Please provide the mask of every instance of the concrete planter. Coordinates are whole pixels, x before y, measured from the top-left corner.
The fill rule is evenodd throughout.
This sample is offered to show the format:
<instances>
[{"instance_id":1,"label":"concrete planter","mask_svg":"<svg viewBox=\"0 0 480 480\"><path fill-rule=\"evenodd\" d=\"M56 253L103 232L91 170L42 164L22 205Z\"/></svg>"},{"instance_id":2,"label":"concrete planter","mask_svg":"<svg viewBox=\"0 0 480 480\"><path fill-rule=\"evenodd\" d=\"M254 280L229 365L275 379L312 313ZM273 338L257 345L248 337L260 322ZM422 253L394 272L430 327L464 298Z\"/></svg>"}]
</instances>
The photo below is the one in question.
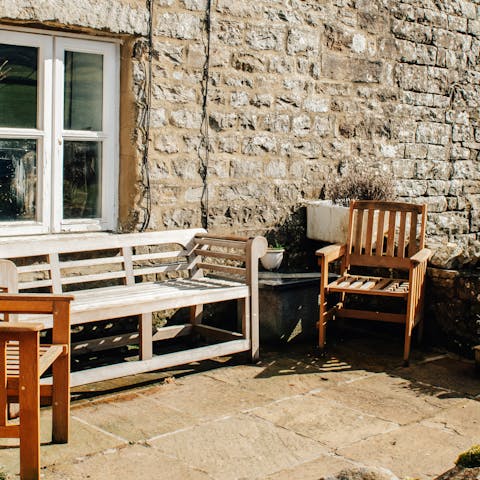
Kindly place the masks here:
<instances>
[{"instance_id":1,"label":"concrete planter","mask_svg":"<svg viewBox=\"0 0 480 480\"><path fill-rule=\"evenodd\" d=\"M274 248L268 248L266 254L262 257L260 259L262 266L267 270L275 270L279 268L283 259L284 249Z\"/></svg>"},{"instance_id":2,"label":"concrete planter","mask_svg":"<svg viewBox=\"0 0 480 480\"><path fill-rule=\"evenodd\" d=\"M330 200L320 200L307 202L307 237L314 240L318 240L333 243L345 243L347 238L348 230L349 212L349 208L333 204Z\"/></svg>"}]
</instances>

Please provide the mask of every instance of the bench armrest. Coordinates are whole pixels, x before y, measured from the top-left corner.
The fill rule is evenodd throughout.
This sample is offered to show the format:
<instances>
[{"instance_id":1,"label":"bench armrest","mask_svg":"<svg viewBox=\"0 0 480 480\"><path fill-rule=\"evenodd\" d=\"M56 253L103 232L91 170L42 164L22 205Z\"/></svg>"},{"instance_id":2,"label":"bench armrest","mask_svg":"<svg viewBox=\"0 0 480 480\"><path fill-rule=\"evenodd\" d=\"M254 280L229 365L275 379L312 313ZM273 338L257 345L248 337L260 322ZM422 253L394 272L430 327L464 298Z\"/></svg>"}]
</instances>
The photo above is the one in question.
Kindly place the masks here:
<instances>
[{"instance_id":1,"label":"bench armrest","mask_svg":"<svg viewBox=\"0 0 480 480\"><path fill-rule=\"evenodd\" d=\"M418 264L423 263L428 261L432 254L431 250L427 248L423 248L411 257L410 256L410 261L415 264Z\"/></svg>"},{"instance_id":2,"label":"bench armrest","mask_svg":"<svg viewBox=\"0 0 480 480\"><path fill-rule=\"evenodd\" d=\"M337 260L344 256L346 252L346 244L334 244L321 248L316 251L316 255L321 258L325 258L327 263Z\"/></svg>"}]
</instances>

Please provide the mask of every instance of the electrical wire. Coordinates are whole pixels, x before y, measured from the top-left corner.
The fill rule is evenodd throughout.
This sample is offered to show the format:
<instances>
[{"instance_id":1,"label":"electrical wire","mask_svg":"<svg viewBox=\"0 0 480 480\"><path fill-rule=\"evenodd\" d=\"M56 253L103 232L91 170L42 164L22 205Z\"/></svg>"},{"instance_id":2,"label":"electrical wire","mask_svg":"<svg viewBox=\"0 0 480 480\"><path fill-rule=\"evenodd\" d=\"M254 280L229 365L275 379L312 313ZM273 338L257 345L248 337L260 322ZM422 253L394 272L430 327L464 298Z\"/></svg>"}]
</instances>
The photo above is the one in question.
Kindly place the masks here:
<instances>
[{"instance_id":1,"label":"electrical wire","mask_svg":"<svg viewBox=\"0 0 480 480\"><path fill-rule=\"evenodd\" d=\"M207 0L205 15L206 45L205 46L205 61L203 66L202 85L202 117L200 130L201 138L198 149L198 154L200 161L199 173L201 177L202 181L201 210L201 220L203 228L208 229L209 223L209 204L208 175L210 148L209 131L208 102L210 75L210 58L211 36L211 0Z\"/></svg>"},{"instance_id":2,"label":"electrical wire","mask_svg":"<svg viewBox=\"0 0 480 480\"><path fill-rule=\"evenodd\" d=\"M139 130L142 134L143 148L141 171L141 179L143 203L140 208L143 210L143 217L140 229L141 233L148 228L150 222L152 202L151 196L150 173L148 157L149 155L150 133L151 106L152 102L152 81L153 41L153 8L154 0L147 0L146 4L149 12L148 33L147 70L144 74L146 85L144 85L142 99L138 104L142 110L140 114Z\"/></svg>"}]
</instances>

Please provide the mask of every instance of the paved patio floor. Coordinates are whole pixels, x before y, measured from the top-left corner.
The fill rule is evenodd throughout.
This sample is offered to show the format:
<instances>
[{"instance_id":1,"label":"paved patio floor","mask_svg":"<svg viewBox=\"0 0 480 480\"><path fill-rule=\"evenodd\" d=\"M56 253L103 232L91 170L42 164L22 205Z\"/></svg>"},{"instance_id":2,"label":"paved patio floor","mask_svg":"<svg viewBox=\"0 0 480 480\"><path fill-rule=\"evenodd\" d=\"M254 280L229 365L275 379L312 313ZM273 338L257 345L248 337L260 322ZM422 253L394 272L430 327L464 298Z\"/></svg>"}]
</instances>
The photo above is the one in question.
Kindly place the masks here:
<instances>
[{"instance_id":1,"label":"paved patio floor","mask_svg":"<svg viewBox=\"0 0 480 480\"><path fill-rule=\"evenodd\" d=\"M50 445L48 408L42 412L43 424L42 466L44 479L131 479L228 480L232 479L299 480L316 480L347 467L362 466L387 468L399 477L432 478L452 467L458 453L480 441L480 378L475 375L473 363L439 352L421 352L416 347L410 367L401 367L401 338L378 339L362 334L333 344L325 356L319 355L311 346L303 345L263 352L261 362L256 365L242 364L243 358L224 358L165 372L158 372L76 389L72 410L72 436L69 445ZM13 474L18 472L18 450L11 441L0 440L0 464Z\"/></svg>"}]
</instances>

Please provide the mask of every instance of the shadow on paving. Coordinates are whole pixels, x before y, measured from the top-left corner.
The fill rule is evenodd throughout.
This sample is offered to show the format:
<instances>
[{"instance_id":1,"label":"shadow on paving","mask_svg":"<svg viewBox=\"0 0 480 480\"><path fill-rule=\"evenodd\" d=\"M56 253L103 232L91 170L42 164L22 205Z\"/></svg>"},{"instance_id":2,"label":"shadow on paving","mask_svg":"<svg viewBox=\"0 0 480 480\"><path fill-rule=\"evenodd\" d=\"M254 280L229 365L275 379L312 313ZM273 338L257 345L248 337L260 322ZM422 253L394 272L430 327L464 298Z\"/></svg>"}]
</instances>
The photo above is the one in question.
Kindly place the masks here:
<instances>
[{"instance_id":1,"label":"shadow on paving","mask_svg":"<svg viewBox=\"0 0 480 480\"><path fill-rule=\"evenodd\" d=\"M261 351L261 360L255 366L263 368L254 378L263 379L293 375L321 374L321 380L347 382L376 373L383 373L406 381L404 385L420 394L432 396L440 399L455 398L477 398L480 394L480 380L475 371L473 362L445 352L414 344L411 355L410 366L403 366L403 337L401 329L380 323L378 330L365 330L357 328L348 328L330 327L328 347L322 352L315 345L295 342L285 345L263 345ZM77 387L73 391L74 397L78 399L119 392L134 387L142 387L199 373L212 372L220 368L231 367L248 363L248 354L238 354L231 357L224 357L142 374L130 377ZM98 361L102 365L122 359L127 361L135 358L136 350L118 349L102 353ZM83 365L81 356L77 361L76 368L81 369ZM91 367L92 358L86 356L83 360ZM157 346L156 354L161 353Z\"/></svg>"}]
</instances>

